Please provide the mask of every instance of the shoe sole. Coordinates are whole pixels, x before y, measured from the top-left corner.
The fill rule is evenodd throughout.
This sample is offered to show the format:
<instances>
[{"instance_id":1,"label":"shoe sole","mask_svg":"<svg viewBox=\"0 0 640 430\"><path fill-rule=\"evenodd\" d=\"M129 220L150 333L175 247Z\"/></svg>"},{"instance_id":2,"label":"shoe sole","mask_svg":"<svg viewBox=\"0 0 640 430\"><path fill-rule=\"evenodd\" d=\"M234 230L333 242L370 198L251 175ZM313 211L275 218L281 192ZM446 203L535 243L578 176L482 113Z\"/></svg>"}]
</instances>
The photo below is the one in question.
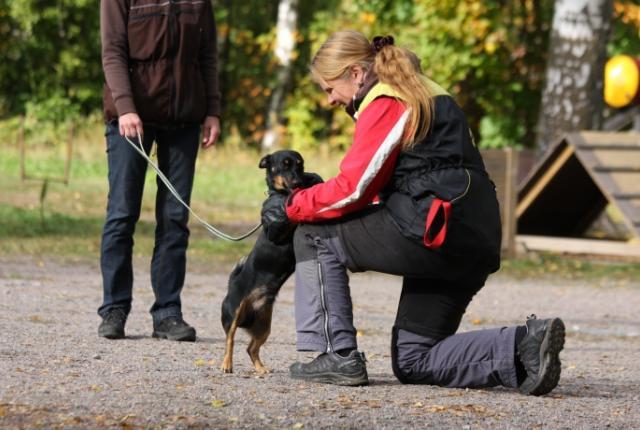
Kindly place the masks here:
<instances>
[{"instance_id":1,"label":"shoe sole","mask_svg":"<svg viewBox=\"0 0 640 430\"><path fill-rule=\"evenodd\" d=\"M311 375L300 375L290 374L293 379L303 380L313 382L322 383L345 386L364 386L369 385L368 374L367 373L350 376L332 373L328 373Z\"/></svg>"},{"instance_id":2,"label":"shoe sole","mask_svg":"<svg viewBox=\"0 0 640 430\"><path fill-rule=\"evenodd\" d=\"M112 340L123 339L125 338L124 330L123 332L101 332L99 329L98 334L98 336L101 337Z\"/></svg>"},{"instance_id":3,"label":"shoe sole","mask_svg":"<svg viewBox=\"0 0 640 430\"><path fill-rule=\"evenodd\" d=\"M99 333L99 336L108 339L113 340L124 339L125 337L125 335L124 334L114 333L110 333L102 334L104 333Z\"/></svg>"},{"instance_id":4,"label":"shoe sole","mask_svg":"<svg viewBox=\"0 0 640 430\"><path fill-rule=\"evenodd\" d=\"M549 393L556 387L559 381L561 373L561 364L559 355L564 346L565 340L565 326L563 322L560 318L554 318L551 321L543 339L540 350L540 360L541 366L538 375L538 381L528 391L529 394L537 396Z\"/></svg>"},{"instance_id":5,"label":"shoe sole","mask_svg":"<svg viewBox=\"0 0 640 430\"><path fill-rule=\"evenodd\" d=\"M191 331L177 335L171 335L165 332L160 332L154 331L152 334L152 338L165 339L173 341L177 341L194 342L196 339L196 335L195 331L191 332Z\"/></svg>"}]
</instances>

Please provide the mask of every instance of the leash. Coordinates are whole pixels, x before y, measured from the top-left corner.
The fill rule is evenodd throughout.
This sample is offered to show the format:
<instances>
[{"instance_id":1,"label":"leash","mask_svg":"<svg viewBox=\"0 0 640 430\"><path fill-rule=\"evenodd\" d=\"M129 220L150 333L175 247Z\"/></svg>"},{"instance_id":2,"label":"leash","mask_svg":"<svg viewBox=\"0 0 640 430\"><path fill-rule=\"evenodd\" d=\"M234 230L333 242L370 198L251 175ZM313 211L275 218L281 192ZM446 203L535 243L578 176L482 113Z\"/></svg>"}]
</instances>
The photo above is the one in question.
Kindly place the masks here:
<instances>
[{"instance_id":1,"label":"leash","mask_svg":"<svg viewBox=\"0 0 640 430\"><path fill-rule=\"evenodd\" d=\"M126 140L152 167L156 172L158 176L173 195L196 219L212 235L225 240L232 241L240 241L248 237L258 230L262 225L261 223L257 225L248 232L240 236L234 237L229 235L214 227L205 221L192 210L189 205L185 203L166 176L161 171L157 165L150 159L144 150L141 136L138 132L138 146L126 136L124 136Z\"/></svg>"}]
</instances>

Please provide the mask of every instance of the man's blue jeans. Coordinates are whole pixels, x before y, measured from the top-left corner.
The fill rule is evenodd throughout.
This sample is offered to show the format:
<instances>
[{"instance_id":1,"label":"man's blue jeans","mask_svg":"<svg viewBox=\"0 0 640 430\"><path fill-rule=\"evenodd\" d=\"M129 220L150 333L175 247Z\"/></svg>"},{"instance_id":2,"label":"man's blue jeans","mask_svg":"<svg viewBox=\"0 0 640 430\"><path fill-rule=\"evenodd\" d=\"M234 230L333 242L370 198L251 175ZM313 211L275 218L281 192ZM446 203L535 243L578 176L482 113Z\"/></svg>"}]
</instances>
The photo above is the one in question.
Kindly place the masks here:
<instances>
[{"instance_id":1,"label":"man's blue jeans","mask_svg":"<svg viewBox=\"0 0 640 430\"><path fill-rule=\"evenodd\" d=\"M131 308L133 280L132 255L134 230L140 214L147 162L119 133L117 122L106 126L109 189L107 211L101 246L101 265L104 293L103 303L97 311L103 318L109 310L117 307L122 308L127 315ZM157 178L155 243L151 265L151 282L155 296L155 301L150 310L155 324L168 316L181 316L181 305L180 294L184 283L186 263L186 252L189 237L188 212L168 190L161 181ZM157 147L157 158L160 169L171 182L185 202L189 203L193 183L195 164L199 143L199 125L169 129L144 126L143 146L148 155L155 140ZM130 139L137 144L137 139Z\"/></svg>"}]
</instances>

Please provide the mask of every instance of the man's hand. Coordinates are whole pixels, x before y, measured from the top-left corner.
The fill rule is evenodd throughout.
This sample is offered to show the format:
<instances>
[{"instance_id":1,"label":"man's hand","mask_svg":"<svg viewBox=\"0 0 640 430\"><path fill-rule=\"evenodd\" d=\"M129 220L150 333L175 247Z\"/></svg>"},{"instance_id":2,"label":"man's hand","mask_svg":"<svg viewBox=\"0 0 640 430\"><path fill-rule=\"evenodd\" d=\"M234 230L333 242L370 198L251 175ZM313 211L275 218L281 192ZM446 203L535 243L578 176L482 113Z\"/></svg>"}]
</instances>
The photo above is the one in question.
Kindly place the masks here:
<instances>
[{"instance_id":1,"label":"man's hand","mask_svg":"<svg viewBox=\"0 0 640 430\"><path fill-rule=\"evenodd\" d=\"M206 149L215 144L220 134L220 122L218 117L214 116L206 116L203 126L203 137L202 148Z\"/></svg>"},{"instance_id":2,"label":"man's hand","mask_svg":"<svg viewBox=\"0 0 640 430\"><path fill-rule=\"evenodd\" d=\"M291 224L286 213L285 205L288 196L280 193L273 193L264 201L261 213L261 221L266 235L269 240L277 244L281 244L286 242L291 232L295 229L295 225Z\"/></svg>"},{"instance_id":3,"label":"man's hand","mask_svg":"<svg viewBox=\"0 0 640 430\"><path fill-rule=\"evenodd\" d=\"M138 135L142 136L144 131L143 128L143 124L140 118L137 113L127 113L120 116L118 120L119 125L119 129L120 135L125 136L130 138L134 138L138 137Z\"/></svg>"}]
</instances>

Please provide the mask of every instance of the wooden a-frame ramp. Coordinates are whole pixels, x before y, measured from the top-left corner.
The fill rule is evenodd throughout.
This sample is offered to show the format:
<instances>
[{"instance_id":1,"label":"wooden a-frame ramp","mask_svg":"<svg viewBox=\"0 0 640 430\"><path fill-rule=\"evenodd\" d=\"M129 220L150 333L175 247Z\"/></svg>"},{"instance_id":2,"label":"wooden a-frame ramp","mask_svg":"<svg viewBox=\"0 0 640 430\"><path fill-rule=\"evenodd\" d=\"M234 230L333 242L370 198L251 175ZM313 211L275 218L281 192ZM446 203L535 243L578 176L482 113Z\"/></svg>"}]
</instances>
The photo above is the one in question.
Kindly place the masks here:
<instances>
[{"instance_id":1,"label":"wooden a-frame ramp","mask_svg":"<svg viewBox=\"0 0 640 430\"><path fill-rule=\"evenodd\" d=\"M527 250L544 250L582 254L600 254L636 258L640 258L640 133L626 132L580 132L569 134L556 143L540 160L523 181L518 191L516 209L518 246ZM626 229L625 240L589 240L584 238L585 233L609 203L617 210Z\"/></svg>"}]
</instances>

